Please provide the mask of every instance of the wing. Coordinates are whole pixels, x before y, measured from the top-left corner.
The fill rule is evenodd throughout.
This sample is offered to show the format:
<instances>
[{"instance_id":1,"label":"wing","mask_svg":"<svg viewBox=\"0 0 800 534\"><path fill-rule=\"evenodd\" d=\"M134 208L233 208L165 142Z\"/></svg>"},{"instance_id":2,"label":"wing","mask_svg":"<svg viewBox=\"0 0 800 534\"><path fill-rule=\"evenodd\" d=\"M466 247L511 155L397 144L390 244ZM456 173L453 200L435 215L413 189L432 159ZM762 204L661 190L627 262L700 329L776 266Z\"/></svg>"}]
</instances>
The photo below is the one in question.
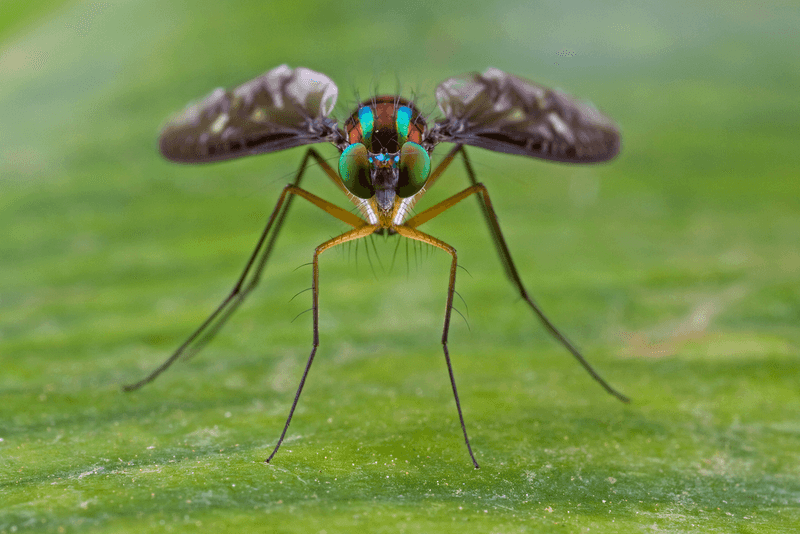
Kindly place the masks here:
<instances>
[{"instance_id":1,"label":"wing","mask_svg":"<svg viewBox=\"0 0 800 534\"><path fill-rule=\"evenodd\" d=\"M301 67L293 70L283 64L231 91L219 88L201 101L191 104L183 111L170 119L160 134L159 147L162 155L170 160L185 163L205 163L282 150L302 145L327 141L336 142L340 136L336 121L328 117L338 97L338 87L326 75Z\"/></svg>"},{"instance_id":2,"label":"wing","mask_svg":"<svg viewBox=\"0 0 800 534\"><path fill-rule=\"evenodd\" d=\"M495 151L564 162L583 163L599 162L611 159L618 153L620 144L619 132L615 124L590 104L576 101L567 94L552 90L490 67L484 74L470 73L445 80L436 88L436 99L445 118L435 124L426 137L430 145L445 141L480 147Z\"/></svg>"}]
</instances>

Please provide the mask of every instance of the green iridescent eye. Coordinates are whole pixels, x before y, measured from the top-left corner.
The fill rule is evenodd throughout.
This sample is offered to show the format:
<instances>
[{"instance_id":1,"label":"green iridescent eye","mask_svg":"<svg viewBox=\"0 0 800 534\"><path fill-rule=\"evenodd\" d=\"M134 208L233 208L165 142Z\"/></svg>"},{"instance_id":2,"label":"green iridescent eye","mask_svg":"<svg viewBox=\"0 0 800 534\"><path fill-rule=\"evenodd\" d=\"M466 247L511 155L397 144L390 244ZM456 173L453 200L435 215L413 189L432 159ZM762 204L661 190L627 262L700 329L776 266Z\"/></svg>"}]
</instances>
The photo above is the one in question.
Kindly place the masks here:
<instances>
[{"instance_id":1,"label":"green iridescent eye","mask_svg":"<svg viewBox=\"0 0 800 534\"><path fill-rule=\"evenodd\" d=\"M408 198L419 192L424 185L430 173L430 159L428 154L422 146L413 142L405 142L401 149L399 168L399 181L396 190L396 194L402 198Z\"/></svg>"},{"instance_id":2,"label":"green iridescent eye","mask_svg":"<svg viewBox=\"0 0 800 534\"><path fill-rule=\"evenodd\" d=\"M348 146L342 153L339 160L339 174L347 190L357 197L364 199L368 199L374 196L374 189L371 183L370 176L370 168L368 151L364 144L360 143L355 143Z\"/></svg>"}]
</instances>

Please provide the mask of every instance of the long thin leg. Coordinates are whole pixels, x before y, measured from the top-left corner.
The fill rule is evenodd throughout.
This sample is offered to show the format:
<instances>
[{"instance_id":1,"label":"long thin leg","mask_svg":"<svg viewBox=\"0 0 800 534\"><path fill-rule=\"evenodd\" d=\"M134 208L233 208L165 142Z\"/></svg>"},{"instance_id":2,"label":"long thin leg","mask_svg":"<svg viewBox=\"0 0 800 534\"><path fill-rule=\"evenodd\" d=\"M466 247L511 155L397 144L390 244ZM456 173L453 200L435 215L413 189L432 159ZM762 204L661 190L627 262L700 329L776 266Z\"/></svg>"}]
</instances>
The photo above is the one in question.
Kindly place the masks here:
<instances>
[{"instance_id":1,"label":"long thin leg","mask_svg":"<svg viewBox=\"0 0 800 534\"><path fill-rule=\"evenodd\" d=\"M406 221L405 225L414 228L426 222L472 194L478 194L492 237L508 276L517 289L519 293L551 335L563 345L578 361L591 376L609 393L625 403L630 402L629 398L609 385L594 369L582 355L562 333L556 328L529 294L523 284L513 261L499 225L498 219L494 210L486 188L482 183L477 182L462 145L458 146L448 154L443 164L450 164L459 150L465 162L468 174L473 185Z\"/></svg>"},{"instance_id":2,"label":"long thin leg","mask_svg":"<svg viewBox=\"0 0 800 534\"><path fill-rule=\"evenodd\" d=\"M286 216L290 202L294 195L301 196L342 221L355 227L366 224L362 219L302 189L297 186L306 170L308 159L312 156L328 174L333 171L314 149L309 149L304 157L293 184L287 185L282 192L255 247L238 279L230 293L202 324L179 346L171 356L145 378L136 383L123 386L123 391L133 391L152 381L167 369L190 349L199 343L193 353L203 347L224 324L233 312L257 283L265 266ZM262 250L264 251L249 283L245 287L245 282ZM275 230L267 243L267 238L274 225ZM266 241L267 247L263 247Z\"/></svg>"},{"instance_id":3,"label":"long thin leg","mask_svg":"<svg viewBox=\"0 0 800 534\"><path fill-rule=\"evenodd\" d=\"M445 317L441 341L459 418L465 442L475 468L479 468L470 444L464 420L448 348L448 339L451 314L453 307L453 302L457 269L457 252L452 246L434 237L406 225L394 227L397 233L404 237L432 245L446 252L452 256L447 296Z\"/></svg>"},{"instance_id":4,"label":"long thin leg","mask_svg":"<svg viewBox=\"0 0 800 534\"><path fill-rule=\"evenodd\" d=\"M519 293L552 336L562 344L579 362L592 377L609 393L625 403L630 403L629 398L611 386L600 376L579 351L549 319L535 301L528 293L513 261L508 247L500 228L498 219L491 202L486 188L477 181L467 154L462 144L461 153L470 181L474 186L480 185L483 191L478 196L484 216L504 267L509 278L516 287Z\"/></svg>"},{"instance_id":5,"label":"long thin leg","mask_svg":"<svg viewBox=\"0 0 800 534\"><path fill-rule=\"evenodd\" d=\"M313 337L312 348L292 404L291 408L281 435L274 449L265 462L269 463L278 451L284 439L289 427L319 344L319 332L318 328L319 320L319 272L318 259L320 254L330 248L351 241L366 237L374 232L379 226L365 224L361 227L353 229L322 244L316 248L313 256L312 301L313 325Z\"/></svg>"},{"instance_id":6,"label":"long thin leg","mask_svg":"<svg viewBox=\"0 0 800 534\"><path fill-rule=\"evenodd\" d=\"M232 298L229 304L214 322L206 328L182 354L183 359L187 360L202 350L217 334L249 294L259 283L262 275L294 198L292 195L286 199L282 210L275 224L275 229L272 233L269 240L263 249L250 278L248 282L241 287L244 275L240 280L240 291L235 295L236 288L235 286L228 298ZM322 170L330 177L338 180L338 176L335 172L319 154L311 147L306 153L299 168L295 179L292 184L299 187L306 170L309 158L314 158Z\"/></svg>"}]
</instances>

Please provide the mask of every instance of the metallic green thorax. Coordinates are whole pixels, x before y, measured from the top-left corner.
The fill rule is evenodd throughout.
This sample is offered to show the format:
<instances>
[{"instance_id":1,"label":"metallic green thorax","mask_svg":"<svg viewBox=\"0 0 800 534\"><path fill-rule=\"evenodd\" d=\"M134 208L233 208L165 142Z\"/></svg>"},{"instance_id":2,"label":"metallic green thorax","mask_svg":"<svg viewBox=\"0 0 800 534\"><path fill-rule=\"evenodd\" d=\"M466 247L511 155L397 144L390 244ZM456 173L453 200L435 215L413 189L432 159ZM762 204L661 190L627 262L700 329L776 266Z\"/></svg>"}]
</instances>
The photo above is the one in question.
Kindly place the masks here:
<instances>
[{"instance_id":1,"label":"metallic green thorax","mask_svg":"<svg viewBox=\"0 0 800 534\"><path fill-rule=\"evenodd\" d=\"M379 210L389 210L394 204L396 196L403 199L413 196L422 189L430 173L430 157L421 144L425 126L424 121L411 103L397 97L377 97L363 103L351 116L345 124L347 139L350 143L342 152L339 162L339 172L343 183L349 192L361 199L369 199L375 197Z\"/></svg>"},{"instance_id":2,"label":"metallic green thorax","mask_svg":"<svg viewBox=\"0 0 800 534\"><path fill-rule=\"evenodd\" d=\"M363 106L358 109L358 121L360 125L362 141L365 145L371 148L373 137L376 127L376 121L375 114L370 106ZM408 139L411 122L412 110L407 106L400 106L396 108L396 115L393 127L397 135L397 141L401 148ZM382 120L378 127L385 131L387 125Z\"/></svg>"},{"instance_id":3,"label":"metallic green thorax","mask_svg":"<svg viewBox=\"0 0 800 534\"><path fill-rule=\"evenodd\" d=\"M361 127L363 140L368 147L372 143L372 135L374 131L374 114L370 107L365 106L358 109L358 115Z\"/></svg>"},{"instance_id":4,"label":"metallic green thorax","mask_svg":"<svg viewBox=\"0 0 800 534\"><path fill-rule=\"evenodd\" d=\"M397 109L396 125L401 145L407 141L409 132L410 122L412 112L410 108L406 106L402 106Z\"/></svg>"}]
</instances>

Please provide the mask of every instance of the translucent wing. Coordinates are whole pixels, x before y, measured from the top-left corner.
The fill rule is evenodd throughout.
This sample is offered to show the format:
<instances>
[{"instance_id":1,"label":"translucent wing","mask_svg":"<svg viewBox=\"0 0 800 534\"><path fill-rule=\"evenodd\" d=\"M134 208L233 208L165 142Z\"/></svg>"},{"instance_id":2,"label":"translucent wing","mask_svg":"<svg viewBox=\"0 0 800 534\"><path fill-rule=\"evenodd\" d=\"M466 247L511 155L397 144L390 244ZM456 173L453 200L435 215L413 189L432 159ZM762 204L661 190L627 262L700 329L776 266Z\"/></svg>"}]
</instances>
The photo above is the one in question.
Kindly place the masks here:
<instances>
[{"instance_id":1,"label":"translucent wing","mask_svg":"<svg viewBox=\"0 0 800 534\"><path fill-rule=\"evenodd\" d=\"M205 163L282 150L306 144L328 141L337 142L340 136L336 121L327 117L336 103L338 89L331 79L323 74L301 67L293 70L283 64L229 92L219 87L202 101L189 105L186 109L169 120L160 135L159 147L163 156L171 160L186 163Z\"/></svg>"},{"instance_id":2,"label":"translucent wing","mask_svg":"<svg viewBox=\"0 0 800 534\"><path fill-rule=\"evenodd\" d=\"M516 154L556 161L580 163L600 162L613 158L619 151L620 140L619 131L613 122L588 103L579 102L565 94L490 67L484 74L472 73L447 79L436 88L436 99L445 119L436 123L425 138L432 144L444 141L465 144L505 153Z\"/></svg>"}]
</instances>

